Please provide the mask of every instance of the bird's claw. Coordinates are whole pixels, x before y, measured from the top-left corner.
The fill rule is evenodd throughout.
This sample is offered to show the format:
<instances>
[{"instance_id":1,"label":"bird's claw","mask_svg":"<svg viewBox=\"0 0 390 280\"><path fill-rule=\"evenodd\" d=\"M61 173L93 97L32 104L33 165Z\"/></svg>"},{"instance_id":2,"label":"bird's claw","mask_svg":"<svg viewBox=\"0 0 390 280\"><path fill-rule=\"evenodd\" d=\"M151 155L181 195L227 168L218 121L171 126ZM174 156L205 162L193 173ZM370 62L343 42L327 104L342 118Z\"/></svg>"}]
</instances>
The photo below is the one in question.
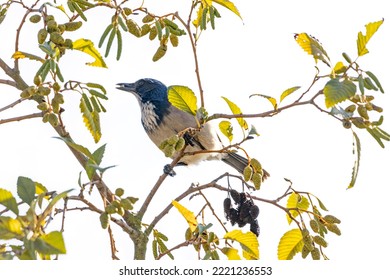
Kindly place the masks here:
<instances>
[{"instance_id":1,"label":"bird's claw","mask_svg":"<svg viewBox=\"0 0 390 280\"><path fill-rule=\"evenodd\" d=\"M163 170L164 174L166 174L172 177L176 175L176 173L173 169L168 163L167 165L165 165Z\"/></svg>"}]
</instances>

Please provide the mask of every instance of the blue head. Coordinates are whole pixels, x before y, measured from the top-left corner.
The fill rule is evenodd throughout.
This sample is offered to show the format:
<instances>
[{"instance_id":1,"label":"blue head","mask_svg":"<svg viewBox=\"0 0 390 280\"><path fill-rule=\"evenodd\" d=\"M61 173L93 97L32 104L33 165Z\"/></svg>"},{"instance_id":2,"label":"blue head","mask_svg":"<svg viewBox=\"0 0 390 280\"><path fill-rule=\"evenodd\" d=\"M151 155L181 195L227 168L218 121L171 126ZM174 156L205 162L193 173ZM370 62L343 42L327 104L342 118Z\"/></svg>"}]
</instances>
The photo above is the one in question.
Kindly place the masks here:
<instances>
[{"instance_id":1,"label":"blue head","mask_svg":"<svg viewBox=\"0 0 390 280\"><path fill-rule=\"evenodd\" d=\"M164 114L168 113L168 108L171 106L168 100L167 95L167 87L162 83L154 79L149 78L145 78L139 80L134 83L118 83L116 88L124 91L131 92L135 96L138 101L141 108L142 120L143 127L148 131L152 130L160 124L164 117Z\"/></svg>"}]
</instances>

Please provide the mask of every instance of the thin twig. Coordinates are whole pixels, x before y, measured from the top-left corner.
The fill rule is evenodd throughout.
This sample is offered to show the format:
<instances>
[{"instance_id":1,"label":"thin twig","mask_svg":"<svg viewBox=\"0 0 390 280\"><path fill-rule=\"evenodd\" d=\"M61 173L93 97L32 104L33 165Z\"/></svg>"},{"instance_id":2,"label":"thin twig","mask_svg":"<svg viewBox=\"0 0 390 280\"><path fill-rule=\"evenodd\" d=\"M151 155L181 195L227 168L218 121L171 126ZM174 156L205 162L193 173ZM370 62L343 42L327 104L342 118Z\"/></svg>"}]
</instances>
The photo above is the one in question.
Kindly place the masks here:
<instances>
[{"instance_id":1,"label":"thin twig","mask_svg":"<svg viewBox=\"0 0 390 280\"><path fill-rule=\"evenodd\" d=\"M168 254L177 249L188 246L192 243L191 242L187 240L183 242L162 253L155 259L158 260L159 260L164 256Z\"/></svg>"},{"instance_id":2,"label":"thin twig","mask_svg":"<svg viewBox=\"0 0 390 280\"><path fill-rule=\"evenodd\" d=\"M39 118L43 116L43 113L41 112L37 112L39 113L35 113L27 115L16 117L0 120L0 125L6 123L17 121L26 120L26 119Z\"/></svg>"},{"instance_id":3,"label":"thin twig","mask_svg":"<svg viewBox=\"0 0 390 280\"><path fill-rule=\"evenodd\" d=\"M17 86L16 82L10 80L0 79L0 84L5 84L10 86L15 87Z\"/></svg>"},{"instance_id":4,"label":"thin twig","mask_svg":"<svg viewBox=\"0 0 390 280\"><path fill-rule=\"evenodd\" d=\"M0 108L0 112L4 111L8 109L12 108L18 104L26 100L28 99L26 99L21 98L17 100L6 106L2 108Z\"/></svg>"}]
</instances>

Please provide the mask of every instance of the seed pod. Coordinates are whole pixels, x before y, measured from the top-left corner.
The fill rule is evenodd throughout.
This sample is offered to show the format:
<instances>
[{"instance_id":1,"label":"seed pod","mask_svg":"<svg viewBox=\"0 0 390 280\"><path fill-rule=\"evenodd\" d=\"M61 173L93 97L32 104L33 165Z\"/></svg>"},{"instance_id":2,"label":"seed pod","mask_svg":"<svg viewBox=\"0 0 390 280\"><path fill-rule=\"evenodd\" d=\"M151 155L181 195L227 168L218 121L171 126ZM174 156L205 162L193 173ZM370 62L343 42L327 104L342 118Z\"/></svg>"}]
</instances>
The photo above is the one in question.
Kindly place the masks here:
<instances>
[{"instance_id":1,"label":"seed pod","mask_svg":"<svg viewBox=\"0 0 390 280\"><path fill-rule=\"evenodd\" d=\"M187 241L191 239L192 239L193 235L192 237L192 233L189 227L188 227L185 233L185 240L187 240Z\"/></svg>"},{"instance_id":2,"label":"seed pod","mask_svg":"<svg viewBox=\"0 0 390 280\"><path fill-rule=\"evenodd\" d=\"M373 103L372 105L372 109L375 111L379 112L379 113L383 112L383 108L375 105Z\"/></svg>"},{"instance_id":3,"label":"seed pod","mask_svg":"<svg viewBox=\"0 0 390 280\"><path fill-rule=\"evenodd\" d=\"M54 16L52 15L47 15L45 18L45 22L47 23L52 20L54 20Z\"/></svg>"},{"instance_id":4,"label":"seed pod","mask_svg":"<svg viewBox=\"0 0 390 280\"><path fill-rule=\"evenodd\" d=\"M148 24L144 24L143 26L142 24L141 31L141 37L146 35L147 34L151 31L150 25Z\"/></svg>"},{"instance_id":5,"label":"seed pod","mask_svg":"<svg viewBox=\"0 0 390 280\"><path fill-rule=\"evenodd\" d=\"M154 16L153 16L150 14L146 14L142 20L143 23L148 23L154 20Z\"/></svg>"},{"instance_id":6,"label":"seed pod","mask_svg":"<svg viewBox=\"0 0 390 280\"><path fill-rule=\"evenodd\" d=\"M157 35L159 40L161 40L162 36L162 26L160 21L156 21L155 24L155 26L157 30Z\"/></svg>"},{"instance_id":7,"label":"seed pod","mask_svg":"<svg viewBox=\"0 0 390 280\"><path fill-rule=\"evenodd\" d=\"M315 260L320 260L320 252L318 248L314 248L311 252L312 259Z\"/></svg>"},{"instance_id":8,"label":"seed pod","mask_svg":"<svg viewBox=\"0 0 390 280\"><path fill-rule=\"evenodd\" d=\"M49 108L49 104L45 102L42 102L38 104L37 107L39 110L43 111L47 111Z\"/></svg>"},{"instance_id":9,"label":"seed pod","mask_svg":"<svg viewBox=\"0 0 390 280\"><path fill-rule=\"evenodd\" d=\"M37 90L37 93L40 95L45 96L49 95L51 90L50 89L50 88L42 86L39 86Z\"/></svg>"},{"instance_id":10,"label":"seed pod","mask_svg":"<svg viewBox=\"0 0 390 280\"><path fill-rule=\"evenodd\" d=\"M121 197L124 193L124 189L122 188L117 188L115 191L115 195L119 197Z\"/></svg>"},{"instance_id":11,"label":"seed pod","mask_svg":"<svg viewBox=\"0 0 390 280\"><path fill-rule=\"evenodd\" d=\"M40 75L37 75L35 76L33 81L36 86L38 86L42 84L42 79Z\"/></svg>"},{"instance_id":12,"label":"seed pod","mask_svg":"<svg viewBox=\"0 0 390 280\"><path fill-rule=\"evenodd\" d=\"M169 145L174 145L172 146L176 145L176 144L179 140L179 136L177 135L173 135L167 139Z\"/></svg>"},{"instance_id":13,"label":"seed pod","mask_svg":"<svg viewBox=\"0 0 390 280\"><path fill-rule=\"evenodd\" d=\"M318 233L319 231L319 226L316 220L312 219L311 221L310 219L310 226L313 231L313 232Z\"/></svg>"},{"instance_id":14,"label":"seed pod","mask_svg":"<svg viewBox=\"0 0 390 280\"><path fill-rule=\"evenodd\" d=\"M302 250L302 254L301 252L302 255L302 258L305 259L310 252L306 246L303 246Z\"/></svg>"},{"instance_id":15,"label":"seed pod","mask_svg":"<svg viewBox=\"0 0 390 280\"><path fill-rule=\"evenodd\" d=\"M121 199L121 202L120 203L122 207L126 210L131 210L133 209L133 205L130 201L129 199Z\"/></svg>"},{"instance_id":16,"label":"seed pod","mask_svg":"<svg viewBox=\"0 0 390 280\"><path fill-rule=\"evenodd\" d=\"M305 228L301 230L302 237L304 237L309 236L310 232Z\"/></svg>"},{"instance_id":17,"label":"seed pod","mask_svg":"<svg viewBox=\"0 0 390 280\"><path fill-rule=\"evenodd\" d=\"M182 150L183 149L185 145L185 141L184 138L180 137L175 146L175 150L178 151Z\"/></svg>"},{"instance_id":18,"label":"seed pod","mask_svg":"<svg viewBox=\"0 0 390 280\"><path fill-rule=\"evenodd\" d=\"M341 223L341 221L336 217L332 215L325 215L327 216L323 217L326 222L328 223L337 224Z\"/></svg>"},{"instance_id":19,"label":"seed pod","mask_svg":"<svg viewBox=\"0 0 390 280\"><path fill-rule=\"evenodd\" d=\"M345 111L349 113L353 113L356 109L356 105L354 104L350 105L349 106L345 108Z\"/></svg>"},{"instance_id":20,"label":"seed pod","mask_svg":"<svg viewBox=\"0 0 390 280\"><path fill-rule=\"evenodd\" d=\"M33 15L29 18L30 22L34 23L38 23L41 19L41 16L37 14L36 14L34 15Z\"/></svg>"},{"instance_id":21,"label":"seed pod","mask_svg":"<svg viewBox=\"0 0 390 280\"><path fill-rule=\"evenodd\" d=\"M80 21L76 21L78 22L69 22L64 24L65 26L65 30L68 31L75 31L81 27L82 26L82 22Z\"/></svg>"},{"instance_id":22,"label":"seed pod","mask_svg":"<svg viewBox=\"0 0 390 280\"><path fill-rule=\"evenodd\" d=\"M171 43L173 47L177 47L179 45L179 41L178 37L174 34L170 34L169 38Z\"/></svg>"},{"instance_id":23,"label":"seed pod","mask_svg":"<svg viewBox=\"0 0 390 280\"><path fill-rule=\"evenodd\" d=\"M109 218L108 213L104 212L100 215L100 222L103 229L106 229L108 226Z\"/></svg>"},{"instance_id":24,"label":"seed pod","mask_svg":"<svg viewBox=\"0 0 390 280\"><path fill-rule=\"evenodd\" d=\"M133 204L137 202L138 200L138 198L129 196L130 197L125 198L127 199Z\"/></svg>"},{"instance_id":25,"label":"seed pod","mask_svg":"<svg viewBox=\"0 0 390 280\"><path fill-rule=\"evenodd\" d=\"M312 251L314 248L313 244L313 240L311 236L309 235L305 236L304 236L302 240L309 251Z\"/></svg>"},{"instance_id":26,"label":"seed pod","mask_svg":"<svg viewBox=\"0 0 390 280\"><path fill-rule=\"evenodd\" d=\"M367 127L365 123L363 118L359 117L355 118L353 118L351 119L353 124L358 128L363 129Z\"/></svg>"},{"instance_id":27,"label":"seed pod","mask_svg":"<svg viewBox=\"0 0 390 280\"><path fill-rule=\"evenodd\" d=\"M208 8L206 7L204 8L203 9L201 19L200 25L200 29L202 30L206 30L207 26L207 18Z\"/></svg>"},{"instance_id":28,"label":"seed pod","mask_svg":"<svg viewBox=\"0 0 390 280\"><path fill-rule=\"evenodd\" d=\"M65 40L59 32L53 32L51 33L50 34L50 41L51 41L56 44L61 45L65 43Z\"/></svg>"},{"instance_id":29,"label":"seed pod","mask_svg":"<svg viewBox=\"0 0 390 280\"><path fill-rule=\"evenodd\" d=\"M36 93L36 88L33 86L31 86L27 88L22 91L20 95L21 98L29 98Z\"/></svg>"},{"instance_id":30,"label":"seed pod","mask_svg":"<svg viewBox=\"0 0 390 280\"><path fill-rule=\"evenodd\" d=\"M53 19L54 20L51 20L47 22L47 27L46 25L47 30L49 33L58 31L58 26L57 22Z\"/></svg>"},{"instance_id":31,"label":"seed pod","mask_svg":"<svg viewBox=\"0 0 390 280\"><path fill-rule=\"evenodd\" d=\"M351 128L351 122L347 119L343 119L342 123L344 128L349 129Z\"/></svg>"},{"instance_id":32,"label":"seed pod","mask_svg":"<svg viewBox=\"0 0 390 280\"><path fill-rule=\"evenodd\" d=\"M51 102L52 111L57 114L59 113L60 109L60 104L53 98Z\"/></svg>"},{"instance_id":33,"label":"seed pod","mask_svg":"<svg viewBox=\"0 0 390 280\"><path fill-rule=\"evenodd\" d=\"M348 63L352 63L352 61L350 57L348 55L348 53L347 55L344 51L342 54L342 55L344 58Z\"/></svg>"},{"instance_id":34,"label":"seed pod","mask_svg":"<svg viewBox=\"0 0 390 280\"><path fill-rule=\"evenodd\" d=\"M253 170L251 166L249 165L248 165L244 168L243 173L244 179L246 182L250 180L251 180L253 174Z\"/></svg>"},{"instance_id":35,"label":"seed pod","mask_svg":"<svg viewBox=\"0 0 390 280\"><path fill-rule=\"evenodd\" d=\"M130 33L137 37L140 37L141 35L141 30L140 28L135 21L131 19L127 19L126 22L126 24Z\"/></svg>"},{"instance_id":36,"label":"seed pod","mask_svg":"<svg viewBox=\"0 0 390 280\"><path fill-rule=\"evenodd\" d=\"M230 194L234 202L237 204L240 202L240 195L236 190L232 189L231 191L230 189Z\"/></svg>"},{"instance_id":37,"label":"seed pod","mask_svg":"<svg viewBox=\"0 0 390 280\"><path fill-rule=\"evenodd\" d=\"M159 148L160 150L164 150L164 149L168 144L169 146L168 141L167 139L165 140L164 141L160 143Z\"/></svg>"},{"instance_id":38,"label":"seed pod","mask_svg":"<svg viewBox=\"0 0 390 280\"><path fill-rule=\"evenodd\" d=\"M42 119L43 123L47 123L48 121L48 117L50 113L45 113Z\"/></svg>"},{"instance_id":39,"label":"seed pod","mask_svg":"<svg viewBox=\"0 0 390 280\"><path fill-rule=\"evenodd\" d=\"M366 96L366 101L369 102L373 100L374 100L374 96L370 95L366 95L365 98Z\"/></svg>"},{"instance_id":40,"label":"seed pod","mask_svg":"<svg viewBox=\"0 0 390 280\"><path fill-rule=\"evenodd\" d=\"M363 105L359 105L357 109L358 114L365 119L369 119L368 112L367 114L367 110Z\"/></svg>"},{"instance_id":41,"label":"seed pod","mask_svg":"<svg viewBox=\"0 0 390 280\"><path fill-rule=\"evenodd\" d=\"M117 210L117 213L121 216L123 216L125 213L125 211L123 207L119 207Z\"/></svg>"},{"instance_id":42,"label":"seed pod","mask_svg":"<svg viewBox=\"0 0 390 280\"><path fill-rule=\"evenodd\" d=\"M256 205L252 205L249 210L249 213L252 218L255 219L257 218L260 212L259 207Z\"/></svg>"},{"instance_id":43,"label":"seed pod","mask_svg":"<svg viewBox=\"0 0 390 280\"><path fill-rule=\"evenodd\" d=\"M157 29L155 25L154 28L153 26L149 32L149 38L150 40L154 40L156 38L158 31L157 33Z\"/></svg>"},{"instance_id":44,"label":"seed pod","mask_svg":"<svg viewBox=\"0 0 390 280\"><path fill-rule=\"evenodd\" d=\"M317 244L325 248L326 248L328 244L327 243L325 240L325 239L318 235L317 235L313 237L313 241Z\"/></svg>"},{"instance_id":45,"label":"seed pod","mask_svg":"<svg viewBox=\"0 0 390 280\"><path fill-rule=\"evenodd\" d=\"M262 167L260 163L257 159L253 158L250 161L251 166L253 167L255 172L260 172L262 169Z\"/></svg>"},{"instance_id":46,"label":"seed pod","mask_svg":"<svg viewBox=\"0 0 390 280\"><path fill-rule=\"evenodd\" d=\"M166 18L164 18L163 21L167 27L168 26L171 27L173 29L177 29L178 27L178 25L172 21Z\"/></svg>"},{"instance_id":47,"label":"seed pod","mask_svg":"<svg viewBox=\"0 0 390 280\"><path fill-rule=\"evenodd\" d=\"M373 108L372 104L368 102L368 103L365 104L365 107L367 111L372 111L373 109Z\"/></svg>"},{"instance_id":48,"label":"seed pod","mask_svg":"<svg viewBox=\"0 0 390 280\"><path fill-rule=\"evenodd\" d=\"M168 145L163 149L165 150L163 150L166 157L172 157L174 155L175 151L175 150L174 146Z\"/></svg>"},{"instance_id":49,"label":"seed pod","mask_svg":"<svg viewBox=\"0 0 390 280\"><path fill-rule=\"evenodd\" d=\"M58 126L59 122L57 115L53 113L50 113L48 117L48 122L54 127Z\"/></svg>"},{"instance_id":50,"label":"seed pod","mask_svg":"<svg viewBox=\"0 0 390 280\"><path fill-rule=\"evenodd\" d=\"M60 24L56 27L58 28L58 32L61 34L63 34L63 33L65 30L65 24Z\"/></svg>"},{"instance_id":51,"label":"seed pod","mask_svg":"<svg viewBox=\"0 0 390 280\"><path fill-rule=\"evenodd\" d=\"M58 92L61 88L58 82L55 82L53 85L53 90L56 92Z\"/></svg>"},{"instance_id":52,"label":"seed pod","mask_svg":"<svg viewBox=\"0 0 390 280\"><path fill-rule=\"evenodd\" d=\"M250 224L250 231L256 235L257 236L259 236L260 232L260 226L259 228L258 222L257 220L253 220Z\"/></svg>"},{"instance_id":53,"label":"seed pod","mask_svg":"<svg viewBox=\"0 0 390 280\"><path fill-rule=\"evenodd\" d=\"M226 215L228 215L228 213L231 207L231 199L229 198L225 198L223 204L224 210Z\"/></svg>"},{"instance_id":54,"label":"seed pod","mask_svg":"<svg viewBox=\"0 0 390 280\"><path fill-rule=\"evenodd\" d=\"M126 16L128 16L132 14L133 13L132 9L128 8L129 7L124 7L123 10Z\"/></svg>"},{"instance_id":55,"label":"seed pod","mask_svg":"<svg viewBox=\"0 0 390 280\"><path fill-rule=\"evenodd\" d=\"M255 186L256 190L259 190L261 186L262 181L262 177L260 173L254 173L252 177L252 181L254 184L254 188Z\"/></svg>"},{"instance_id":56,"label":"seed pod","mask_svg":"<svg viewBox=\"0 0 390 280\"><path fill-rule=\"evenodd\" d=\"M62 94L60 93L56 93L54 97L53 96L53 101L57 102L59 104L63 104L64 102L64 98Z\"/></svg>"},{"instance_id":57,"label":"seed pod","mask_svg":"<svg viewBox=\"0 0 390 280\"><path fill-rule=\"evenodd\" d=\"M326 228L330 231L340 236L341 235L341 231L340 230L336 224L326 224Z\"/></svg>"},{"instance_id":58,"label":"seed pod","mask_svg":"<svg viewBox=\"0 0 390 280\"><path fill-rule=\"evenodd\" d=\"M163 45L159 47L153 57L152 60L154 62L158 61L160 59L166 54L167 48L165 45Z\"/></svg>"},{"instance_id":59,"label":"seed pod","mask_svg":"<svg viewBox=\"0 0 390 280\"><path fill-rule=\"evenodd\" d=\"M48 33L46 29L40 29L38 32L37 36L38 40L38 42L39 44L43 44L45 41L47 37Z\"/></svg>"},{"instance_id":60,"label":"seed pod","mask_svg":"<svg viewBox=\"0 0 390 280\"><path fill-rule=\"evenodd\" d=\"M110 204L105 207L105 212L108 214L115 214L117 210L118 209L114 206Z\"/></svg>"}]
</instances>

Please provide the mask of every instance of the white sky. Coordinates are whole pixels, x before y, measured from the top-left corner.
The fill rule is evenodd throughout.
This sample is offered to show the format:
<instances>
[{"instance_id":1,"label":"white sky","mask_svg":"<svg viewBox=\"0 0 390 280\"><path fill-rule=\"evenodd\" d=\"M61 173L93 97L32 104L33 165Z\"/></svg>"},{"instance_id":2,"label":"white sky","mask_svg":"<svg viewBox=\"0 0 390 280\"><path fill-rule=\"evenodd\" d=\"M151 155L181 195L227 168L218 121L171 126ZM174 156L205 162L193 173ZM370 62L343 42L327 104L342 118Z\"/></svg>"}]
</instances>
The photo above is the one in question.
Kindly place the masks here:
<instances>
[{"instance_id":1,"label":"white sky","mask_svg":"<svg viewBox=\"0 0 390 280\"><path fill-rule=\"evenodd\" d=\"M198 49L200 68L206 96L206 106L210 113L230 112L219 96L226 96L239 105L244 112L260 112L271 108L267 101L259 98L248 99L249 94L260 93L278 98L283 90L293 86L307 87L314 76L314 61L294 42L293 33L306 32L320 40L334 64L342 58L341 53L346 52L355 59L357 32L365 30L364 24L385 18L384 24L368 44L369 54L358 61L361 67L377 74L386 92L390 87L387 67L390 46L388 22L389 12L384 1L323 1L273 1L235 1L244 22L223 8L218 8L223 17L216 22L217 30L203 33ZM275 198L281 195L287 186L283 178L292 179L296 190L308 191L320 197L330 211L342 220L341 226L342 236L326 235L329 245L325 252L333 260L343 262L348 268L362 259L380 266L384 264L382 253L390 250L385 229L388 194L389 149L383 149L364 131L358 131L362 144L362 159L358 180L354 189L346 191L352 171L352 135L335 120L310 108L299 107L272 118L247 121L256 126L261 136L245 146L253 157L259 158L272 176L255 195L267 198ZM60 64L65 79L102 83L109 92L109 100L104 103L109 112L101 116L103 135L101 142L95 145L82 123L78 107L79 96L66 92L63 117L67 128L77 142L94 150L106 142L107 147L103 165L119 165L106 173L104 178L110 188L123 187L128 195L144 198L169 160L149 141L141 126L138 104L131 95L115 90L116 82L132 82L143 77L157 78L168 85L175 84L186 85L197 91L191 50L187 38L181 38L179 49L169 48L167 55L157 63L150 61L159 44L125 34L124 51L120 62L115 61L116 44L107 62L109 70L83 66L91 59L86 55L68 52ZM14 189L18 175L26 176L42 183L51 190L77 189L78 174L81 168L61 141L52 138L56 132L38 119L0 125L0 150L0 188ZM60 258L69 260L86 259L106 260L110 258L108 234L100 228L98 216L85 212L74 211L67 214L65 237L68 254ZM228 170L224 164L217 162L208 162L194 167L177 169L178 176L166 180L151 205L144 223L148 222L175 197L189 187L192 182L206 183ZM268 261L276 260L277 243L284 232L292 228L287 225L284 212L269 205L259 204L261 211L259 218L261 233L259 240L262 259ZM161 221L156 228L170 237L169 247L181 242L187 225L177 212L170 210L170 217ZM0 56L10 62L18 16L10 16L18 10L12 9L0 28L1 43ZM178 10L185 19L189 1L144 1L150 12L158 14ZM92 18L83 24L89 32L85 37L97 43L112 15ZM38 54L35 35L40 25L27 24L22 36L28 39L22 41L20 50ZM132 244L120 230L115 230L120 259L132 259ZM25 103L0 114L0 119L35 112L35 104ZM20 94L12 88L0 84L1 107L15 101ZM374 93L378 104L384 108L385 121L382 128L390 132L388 117L390 99L388 94ZM32 78L38 66L36 62L21 61L21 74ZM208 192L215 200L214 206L222 216L222 202L226 195L218 192ZM173 252L177 258L194 259L195 255L191 249ZM200 209L195 200L181 202L196 213ZM80 31L70 35L74 40L82 36ZM318 64L324 75L328 68ZM222 236L222 230L215 224L215 229Z\"/></svg>"}]
</instances>

